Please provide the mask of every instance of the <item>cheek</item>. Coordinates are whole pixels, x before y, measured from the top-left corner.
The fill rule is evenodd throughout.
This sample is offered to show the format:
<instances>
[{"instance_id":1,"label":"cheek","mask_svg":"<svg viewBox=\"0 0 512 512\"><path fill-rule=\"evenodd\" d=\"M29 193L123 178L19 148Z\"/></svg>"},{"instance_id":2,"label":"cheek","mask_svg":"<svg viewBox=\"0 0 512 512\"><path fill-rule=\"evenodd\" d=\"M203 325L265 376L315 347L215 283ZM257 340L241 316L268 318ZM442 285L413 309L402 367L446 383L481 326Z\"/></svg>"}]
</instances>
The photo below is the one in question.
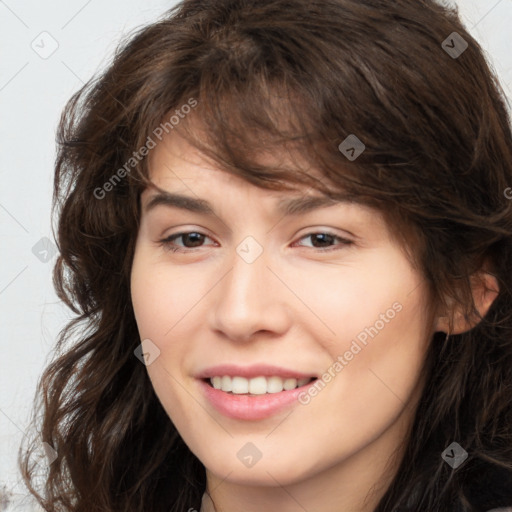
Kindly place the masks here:
<instances>
[{"instance_id":1,"label":"cheek","mask_svg":"<svg viewBox=\"0 0 512 512\"><path fill-rule=\"evenodd\" d=\"M201 289L200 284L203 280L195 280L180 267L173 268L167 263L160 261L153 261L150 254L143 247L135 252L131 276L131 295L134 312L139 330L141 336L158 339L162 342L170 336L170 331L180 319L184 318L205 291Z\"/></svg>"},{"instance_id":2,"label":"cheek","mask_svg":"<svg viewBox=\"0 0 512 512\"><path fill-rule=\"evenodd\" d=\"M332 268L322 269L315 275L303 274L297 288L304 291L311 310L323 325L317 333L317 340L323 344L329 353L336 355L349 349L352 340L357 339L363 344L384 332L390 335L392 331L407 329L413 332L424 321L422 307L425 301L414 291L421 281L421 276L414 272L397 249L384 251L376 251L360 261L337 267L334 272Z\"/></svg>"},{"instance_id":3,"label":"cheek","mask_svg":"<svg viewBox=\"0 0 512 512\"><path fill-rule=\"evenodd\" d=\"M400 253L390 252L388 257L381 257L366 266L366 273L353 268L344 270L338 286L331 286L329 293L322 292L318 286L310 296L319 298L316 304L321 317L330 330L330 335L317 338L329 355L332 364L325 369L326 392L320 391L332 407L337 408L344 403L343 416L365 418L369 425L379 425L398 414L413 392L418 380L432 331L426 311L427 297L420 275L412 270Z\"/></svg>"},{"instance_id":4,"label":"cheek","mask_svg":"<svg viewBox=\"0 0 512 512\"><path fill-rule=\"evenodd\" d=\"M174 333L173 327L181 316L180 306L184 300L178 300L179 290L174 286L170 287L168 277L161 266L155 265L143 249L139 248L134 257L131 276L131 295L134 312L140 339L144 340L149 339L153 345L149 345L158 356L146 368L155 392L161 400L173 402L174 393L168 392L173 388L174 380L169 375L177 375L175 367L180 360L180 351L184 345L180 343L168 343ZM174 407L175 403L168 403L167 406Z\"/></svg>"},{"instance_id":5,"label":"cheek","mask_svg":"<svg viewBox=\"0 0 512 512\"><path fill-rule=\"evenodd\" d=\"M176 397L180 395L183 383L188 377L190 362L194 353L192 349L196 331L201 328L201 324L193 318L195 314L201 316L202 304L200 300L206 294L208 283L198 279L180 267L172 268L168 263L151 260L151 254L142 248L135 254L131 276L131 297L140 339L150 339L159 350L159 356L146 368L156 393L172 410L176 405Z\"/></svg>"},{"instance_id":6,"label":"cheek","mask_svg":"<svg viewBox=\"0 0 512 512\"><path fill-rule=\"evenodd\" d=\"M149 339L157 347L158 355L146 368L154 391L160 402L166 411L175 411L171 418L173 422L183 416L185 409L181 397L181 390L180 383L183 383L182 364L186 345L180 337L176 338L180 325L177 321L185 315L184 307L187 301L180 289L176 286L176 280L169 279L167 273L144 257L143 251L139 251L134 259L131 277L131 294L133 307L139 334L141 340ZM173 286L168 286L171 281Z\"/></svg>"},{"instance_id":7,"label":"cheek","mask_svg":"<svg viewBox=\"0 0 512 512\"><path fill-rule=\"evenodd\" d=\"M359 439L361 443L368 437L372 438L377 436L397 419L414 395L417 387L430 336L422 304L421 296L412 294L400 301L401 310L374 307L366 309L366 320L361 328L360 319L346 331L351 334L329 347L330 357L339 364L331 371L335 376L328 385L330 389L325 395L327 409L340 410L339 417L340 432L346 427L346 418L357 418L361 427L354 430L354 440ZM387 299L382 305L389 306ZM381 311L385 316L379 318Z\"/></svg>"}]
</instances>

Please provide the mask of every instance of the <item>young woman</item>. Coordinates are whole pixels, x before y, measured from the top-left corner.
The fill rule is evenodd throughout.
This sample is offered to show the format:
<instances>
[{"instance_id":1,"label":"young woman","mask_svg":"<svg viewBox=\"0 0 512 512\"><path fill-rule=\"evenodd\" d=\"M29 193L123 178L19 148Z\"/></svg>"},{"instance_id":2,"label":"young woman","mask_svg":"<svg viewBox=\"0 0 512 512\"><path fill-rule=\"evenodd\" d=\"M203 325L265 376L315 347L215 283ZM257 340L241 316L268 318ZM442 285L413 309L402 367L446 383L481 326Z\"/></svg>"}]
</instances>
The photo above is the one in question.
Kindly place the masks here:
<instances>
[{"instance_id":1,"label":"young woman","mask_svg":"<svg viewBox=\"0 0 512 512\"><path fill-rule=\"evenodd\" d=\"M110 67L71 98L61 119L54 196L60 254L53 276L58 295L78 315L60 334L57 359L44 372L37 409L42 411L40 434L19 456L26 484L47 511L165 511L482 512L512 506L512 135L504 95L479 46L462 25L456 12L429 0L218 0L187 0L122 45ZM39 489L30 460L41 441L57 452Z\"/></svg>"}]
</instances>

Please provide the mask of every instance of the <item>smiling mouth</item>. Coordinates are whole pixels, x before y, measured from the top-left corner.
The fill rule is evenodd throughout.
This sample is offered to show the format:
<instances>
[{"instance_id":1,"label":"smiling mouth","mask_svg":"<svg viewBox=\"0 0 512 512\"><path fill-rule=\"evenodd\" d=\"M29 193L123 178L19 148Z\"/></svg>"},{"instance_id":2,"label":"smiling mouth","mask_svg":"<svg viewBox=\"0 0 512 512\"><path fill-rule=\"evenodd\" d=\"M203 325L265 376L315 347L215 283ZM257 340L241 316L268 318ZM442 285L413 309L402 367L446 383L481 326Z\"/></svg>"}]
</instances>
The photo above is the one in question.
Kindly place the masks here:
<instances>
[{"instance_id":1,"label":"smiling mouth","mask_svg":"<svg viewBox=\"0 0 512 512\"><path fill-rule=\"evenodd\" d=\"M316 377L296 379L294 378L282 378L278 376L269 376L271 377L260 376L248 379L240 376L227 376L215 376L211 378L206 378L202 380L215 389L231 394L255 396L260 395L278 393L291 390L308 385L316 379Z\"/></svg>"}]
</instances>

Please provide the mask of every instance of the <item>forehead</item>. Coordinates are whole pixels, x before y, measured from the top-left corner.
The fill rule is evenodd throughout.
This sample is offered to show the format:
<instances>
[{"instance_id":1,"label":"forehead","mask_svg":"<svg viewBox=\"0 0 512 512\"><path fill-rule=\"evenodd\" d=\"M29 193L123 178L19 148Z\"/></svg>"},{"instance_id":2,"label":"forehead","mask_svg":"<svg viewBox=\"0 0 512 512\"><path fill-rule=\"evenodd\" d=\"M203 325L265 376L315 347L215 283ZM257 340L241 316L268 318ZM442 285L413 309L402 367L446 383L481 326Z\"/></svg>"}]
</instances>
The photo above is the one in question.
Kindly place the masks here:
<instances>
[{"instance_id":1,"label":"forehead","mask_svg":"<svg viewBox=\"0 0 512 512\"><path fill-rule=\"evenodd\" d=\"M367 205L359 198L344 193L340 186L331 186L331 190L336 193L335 199L329 198L311 186L300 183L286 183L287 190L276 190L259 187L240 176L220 168L218 163L209 158L177 131L172 131L164 135L149 155L149 178L156 187L147 187L142 194L143 202L147 205L158 192L170 191L191 196L198 195L215 198L220 193L225 201L235 200L240 196L257 198L261 203L262 210L268 205L282 215L307 212L325 206L343 204L347 207L352 206L369 215L381 215L380 211ZM285 147L259 153L255 157L257 163L270 169L287 168L313 177L325 183L325 179L319 169L312 167L298 150L291 151ZM195 121L192 125L193 135L200 135L203 127ZM204 209L203 213L212 213L199 206L196 210ZM161 204L172 203L164 199Z\"/></svg>"},{"instance_id":2,"label":"forehead","mask_svg":"<svg viewBox=\"0 0 512 512\"><path fill-rule=\"evenodd\" d=\"M154 182L185 179L198 179L202 180L211 178L220 183L233 181L240 177L221 168L218 162L209 158L177 131L166 133L148 156L149 172L150 179ZM254 153L250 155L250 159L257 164L272 169L286 168L325 181L320 170L311 166L297 149L292 150L283 146L269 150L255 149ZM313 188L299 183L286 183L287 188L300 192L309 189L313 192ZM187 122L188 125L193 127L191 131L194 137L201 137L203 127L196 122Z\"/></svg>"},{"instance_id":3,"label":"forehead","mask_svg":"<svg viewBox=\"0 0 512 512\"><path fill-rule=\"evenodd\" d=\"M220 168L217 163L208 158L181 136L173 133L163 138L150 155L149 175L154 187L149 187L144 190L142 196L147 206L150 202L170 205L184 201L178 197L178 193L184 193L188 196L197 193L208 196L214 195L218 191L224 194L248 194L278 201L278 209L282 214L299 213L326 205L327 206L342 201L349 202L348 194L344 198L341 192L336 201L303 184L287 184L290 190L274 190L258 187L239 176L235 175ZM292 155L287 151L283 151L258 155L258 163L272 168L285 167L297 168L297 172L305 172L321 179L319 171L306 166L304 160L297 155ZM212 213L207 205L203 206L197 201L187 201L200 213ZM166 191L175 193L173 198L170 193L164 198ZM160 188L160 198L157 197Z\"/></svg>"}]
</instances>

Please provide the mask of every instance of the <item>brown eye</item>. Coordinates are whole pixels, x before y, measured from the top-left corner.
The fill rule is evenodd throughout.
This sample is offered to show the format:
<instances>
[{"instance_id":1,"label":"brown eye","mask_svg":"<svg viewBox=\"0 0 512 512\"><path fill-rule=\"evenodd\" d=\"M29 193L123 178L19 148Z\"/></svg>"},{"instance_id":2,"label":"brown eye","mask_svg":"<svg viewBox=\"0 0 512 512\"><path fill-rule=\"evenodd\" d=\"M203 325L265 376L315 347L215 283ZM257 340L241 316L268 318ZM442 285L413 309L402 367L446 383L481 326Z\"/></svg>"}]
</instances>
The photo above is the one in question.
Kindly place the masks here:
<instances>
[{"instance_id":1,"label":"brown eye","mask_svg":"<svg viewBox=\"0 0 512 512\"><path fill-rule=\"evenodd\" d=\"M326 252L332 250L336 250L353 243L349 240L332 233L326 232L316 232L314 233L310 233L301 238L301 240L310 239L311 243L312 243L311 247L317 249L321 252ZM333 245L337 241L340 243Z\"/></svg>"},{"instance_id":2,"label":"brown eye","mask_svg":"<svg viewBox=\"0 0 512 512\"><path fill-rule=\"evenodd\" d=\"M186 249L192 249L200 247L205 238L209 238L208 236L199 232L194 231L190 232L185 232L174 234L166 238L159 241L162 246L167 250L174 252L187 252ZM179 239L182 239L183 245L179 244L177 246L174 242Z\"/></svg>"}]
</instances>

